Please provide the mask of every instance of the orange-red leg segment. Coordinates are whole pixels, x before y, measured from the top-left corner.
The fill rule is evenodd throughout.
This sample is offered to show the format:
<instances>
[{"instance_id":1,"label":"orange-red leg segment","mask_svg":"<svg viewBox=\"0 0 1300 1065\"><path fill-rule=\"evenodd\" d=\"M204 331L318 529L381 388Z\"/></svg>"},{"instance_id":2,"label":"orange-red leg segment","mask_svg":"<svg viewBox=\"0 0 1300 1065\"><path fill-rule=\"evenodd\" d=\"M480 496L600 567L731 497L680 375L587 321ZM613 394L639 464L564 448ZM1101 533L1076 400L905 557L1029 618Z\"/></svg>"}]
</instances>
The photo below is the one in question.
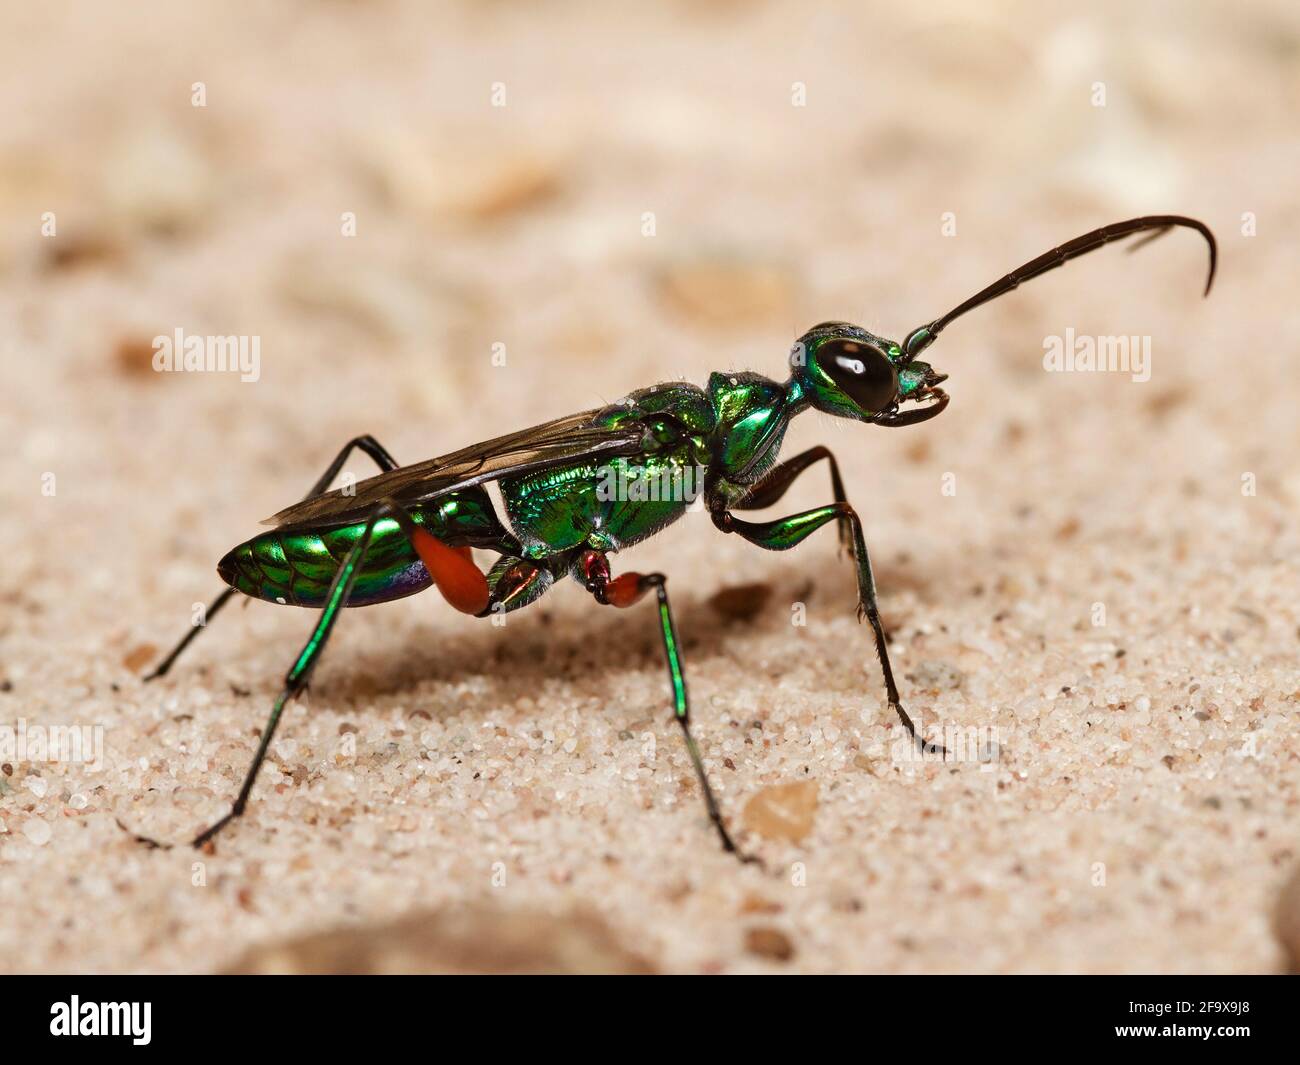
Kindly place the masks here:
<instances>
[{"instance_id":1,"label":"orange-red leg segment","mask_svg":"<svg viewBox=\"0 0 1300 1065\"><path fill-rule=\"evenodd\" d=\"M410 540L440 592L449 604L459 611L474 615L481 613L486 608L489 598L489 590L486 577L473 562L471 547L449 547L422 528L418 527L410 531Z\"/></svg>"}]
</instances>

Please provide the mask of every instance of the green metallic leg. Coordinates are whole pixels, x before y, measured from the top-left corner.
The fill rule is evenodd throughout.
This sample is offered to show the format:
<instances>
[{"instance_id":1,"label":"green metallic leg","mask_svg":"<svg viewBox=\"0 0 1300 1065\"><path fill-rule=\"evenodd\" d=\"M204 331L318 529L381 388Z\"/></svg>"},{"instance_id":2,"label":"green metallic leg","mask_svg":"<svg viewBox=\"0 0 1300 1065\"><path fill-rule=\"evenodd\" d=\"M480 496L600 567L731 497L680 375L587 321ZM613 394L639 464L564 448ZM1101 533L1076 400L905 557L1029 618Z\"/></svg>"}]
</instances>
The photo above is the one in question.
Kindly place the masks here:
<instances>
[{"instance_id":1,"label":"green metallic leg","mask_svg":"<svg viewBox=\"0 0 1300 1065\"><path fill-rule=\"evenodd\" d=\"M323 651L340 613L346 607L358 570L362 565L377 522L391 512L401 520L407 515L397 504L385 502L376 506L368 517L363 534L348 552L334 578L317 623L285 678L282 690L276 699L260 739L256 753L230 812L197 836L191 843L197 849L210 841L220 830L243 813L285 706L304 689Z\"/></svg>"},{"instance_id":2,"label":"green metallic leg","mask_svg":"<svg viewBox=\"0 0 1300 1065\"><path fill-rule=\"evenodd\" d=\"M878 656L882 669L889 704L924 753L944 755L943 746L925 743L918 737L915 724L902 705L890 664L885 635L877 607L875 583L859 517L848 502L837 502L783 518L767 522L749 522L738 519L725 509L714 511L714 523L724 532L739 534L748 541L768 550L787 550L796 546L818 529L833 520L846 520L851 524L853 557L856 563L859 595L858 610L859 621L865 617L872 627Z\"/></svg>"},{"instance_id":3,"label":"green metallic leg","mask_svg":"<svg viewBox=\"0 0 1300 1065\"><path fill-rule=\"evenodd\" d=\"M708 815L718 834L725 851L734 854L744 863L760 862L756 857L740 850L729 833L707 776L700 752L689 726L690 708L684 669L679 650L679 641L673 620L666 589L666 576L660 573L627 573L611 580L607 560L601 552L588 551L577 565L588 588L600 604L623 607L630 606L652 588L656 592L661 635L666 657L676 719L682 729L686 746L703 795Z\"/></svg>"},{"instance_id":4,"label":"green metallic leg","mask_svg":"<svg viewBox=\"0 0 1300 1065\"><path fill-rule=\"evenodd\" d=\"M365 521L362 534L351 547L336 572L329 589L317 624L285 677L282 689L274 702L255 754L231 811L192 840L191 845L197 849L208 843L227 825L243 814L286 704L304 689L323 652L340 613L347 606L358 572L364 565L377 523L387 515L393 516L412 540L413 545L424 530L417 525L408 511L392 499L385 499L373 507ZM132 833L137 841L153 847L169 847L154 840ZM131 831L119 822L124 831Z\"/></svg>"},{"instance_id":5,"label":"green metallic leg","mask_svg":"<svg viewBox=\"0 0 1300 1065\"><path fill-rule=\"evenodd\" d=\"M396 468L398 464L387 451L373 436L367 434L350 440L341 450L324 473L304 497L308 499L325 491L340 471L354 448L361 450L371 457L383 473ZM204 616L205 626L194 625L155 669L142 679L147 682L166 674L175 662L211 619L217 615L235 593L236 589L231 587L224 590L208 607Z\"/></svg>"},{"instance_id":6,"label":"green metallic leg","mask_svg":"<svg viewBox=\"0 0 1300 1065\"><path fill-rule=\"evenodd\" d=\"M786 493L793 483L809 466L825 458L829 462L833 496L835 503L847 503L847 497L836 459L828 448L818 445L772 467L739 503L734 504L735 510L758 510L777 503ZM841 517L837 523L841 550L852 550L852 524L847 518Z\"/></svg>"}]
</instances>

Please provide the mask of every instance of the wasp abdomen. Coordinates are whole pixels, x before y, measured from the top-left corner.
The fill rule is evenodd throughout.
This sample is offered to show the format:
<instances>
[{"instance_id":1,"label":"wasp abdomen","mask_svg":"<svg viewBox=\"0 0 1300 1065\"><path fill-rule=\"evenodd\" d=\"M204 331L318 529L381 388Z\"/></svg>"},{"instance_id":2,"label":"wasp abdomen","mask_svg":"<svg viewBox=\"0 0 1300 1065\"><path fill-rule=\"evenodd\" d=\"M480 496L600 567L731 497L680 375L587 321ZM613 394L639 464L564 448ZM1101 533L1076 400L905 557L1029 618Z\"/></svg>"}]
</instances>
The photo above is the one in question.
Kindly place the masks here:
<instances>
[{"instance_id":1,"label":"wasp abdomen","mask_svg":"<svg viewBox=\"0 0 1300 1065\"><path fill-rule=\"evenodd\" d=\"M271 602L313 608L323 607L337 569L364 531L365 521L322 528L283 528L270 530L236 547L219 562L218 573L224 581L246 595ZM375 525L371 543L355 579L348 606L363 606L390 601L423 591L432 583L424 564L395 518L381 518ZM496 515L486 490L476 487L408 508L413 520L443 544L453 547L481 546L496 549L507 548L511 539Z\"/></svg>"}]
</instances>

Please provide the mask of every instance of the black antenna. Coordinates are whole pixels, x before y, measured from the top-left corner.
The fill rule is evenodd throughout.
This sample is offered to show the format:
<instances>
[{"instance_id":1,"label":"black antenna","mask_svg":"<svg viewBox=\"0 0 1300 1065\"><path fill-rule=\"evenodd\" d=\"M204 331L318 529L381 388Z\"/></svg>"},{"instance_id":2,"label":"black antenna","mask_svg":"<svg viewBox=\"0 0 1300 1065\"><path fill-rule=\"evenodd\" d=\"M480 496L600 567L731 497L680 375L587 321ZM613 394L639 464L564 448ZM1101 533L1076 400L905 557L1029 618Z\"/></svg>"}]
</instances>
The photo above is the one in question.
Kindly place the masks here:
<instances>
[{"instance_id":1,"label":"black antenna","mask_svg":"<svg viewBox=\"0 0 1300 1065\"><path fill-rule=\"evenodd\" d=\"M1211 231L1204 223L1188 217L1173 215L1155 215L1141 217L1105 226L1078 237L1041 255L1006 275L967 300L942 317L912 331L903 342L904 363L909 362L928 346L950 322L969 311L1014 290L1022 283L1110 243L1139 232L1153 231L1133 245L1129 250L1136 250L1177 226L1191 228L1203 235L1209 246L1209 271L1204 293L1208 297L1215 276L1217 261L1217 244Z\"/></svg>"}]
</instances>

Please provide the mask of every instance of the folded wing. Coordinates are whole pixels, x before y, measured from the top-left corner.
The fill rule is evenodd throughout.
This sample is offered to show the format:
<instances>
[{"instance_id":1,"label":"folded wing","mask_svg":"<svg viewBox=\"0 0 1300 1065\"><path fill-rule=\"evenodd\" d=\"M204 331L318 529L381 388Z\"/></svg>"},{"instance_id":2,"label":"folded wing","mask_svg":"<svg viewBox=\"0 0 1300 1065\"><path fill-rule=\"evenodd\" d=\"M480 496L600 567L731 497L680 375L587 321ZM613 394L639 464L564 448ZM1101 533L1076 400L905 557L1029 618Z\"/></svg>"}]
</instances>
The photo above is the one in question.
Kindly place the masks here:
<instances>
[{"instance_id":1,"label":"folded wing","mask_svg":"<svg viewBox=\"0 0 1300 1065\"><path fill-rule=\"evenodd\" d=\"M284 509L263 523L284 528L341 524L362 520L379 501L388 498L410 505L512 475L592 458L635 455L642 452L646 429L638 418L624 418L614 425L602 424L603 410L590 410L474 445L440 457L382 473L353 485L349 494L340 489L318 495Z\"/></svg>"}]
</instances>

